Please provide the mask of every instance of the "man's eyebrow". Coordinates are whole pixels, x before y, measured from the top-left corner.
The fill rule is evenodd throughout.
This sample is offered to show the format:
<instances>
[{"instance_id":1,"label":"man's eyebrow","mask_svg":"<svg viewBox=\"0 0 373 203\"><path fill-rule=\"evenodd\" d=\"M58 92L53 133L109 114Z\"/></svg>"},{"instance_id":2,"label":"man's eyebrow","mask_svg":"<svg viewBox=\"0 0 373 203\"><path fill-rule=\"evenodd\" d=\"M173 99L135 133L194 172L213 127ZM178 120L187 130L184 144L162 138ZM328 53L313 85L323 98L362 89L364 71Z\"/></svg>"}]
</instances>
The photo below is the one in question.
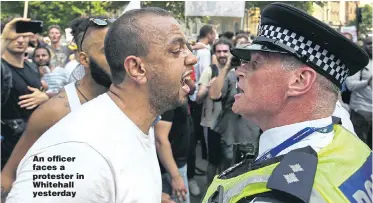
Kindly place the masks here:
<instances>
[{"instance_id":1,"label":"man's eyebrow","mask_svg":"<svg viewBox=\"0 0 373 203\"><path fill-rule=\"evenodd\" d=\"M181 37L177 37L172 39L171 39L168 44L186 44L186 42L185 38Z\"/></svg>"}]
</instances>

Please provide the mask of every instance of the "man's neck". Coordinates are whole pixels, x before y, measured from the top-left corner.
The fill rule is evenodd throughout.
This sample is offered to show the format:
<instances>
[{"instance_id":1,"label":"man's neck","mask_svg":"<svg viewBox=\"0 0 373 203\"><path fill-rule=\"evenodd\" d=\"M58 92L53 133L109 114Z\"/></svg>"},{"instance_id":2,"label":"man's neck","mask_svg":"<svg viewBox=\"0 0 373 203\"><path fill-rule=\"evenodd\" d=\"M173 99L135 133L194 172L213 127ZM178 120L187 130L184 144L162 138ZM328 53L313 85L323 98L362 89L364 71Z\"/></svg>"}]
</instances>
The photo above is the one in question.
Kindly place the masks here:
<instances>
[{"instance_id":1,"label":"man's neck","mask_svg":"<svg viewBox=\"0 0 373 203\"><path fill-rule=\"evenodd\" d=\"M11 65L17 68L24 68L24 55L23 53L19 54L13 54L7 51L5 51L2 57L3 59Z\"/></svg>"},{"instance_id":2,"label":"man's neck","mask_svg":"<svg viewBox=\"0 0 373 203\"><path fill-rule=\"evenodd\" d=\"M55 49L61 48L60 47L60 42L56 42L58 43L52 43L51 46Z\"/></svg>"},{"instance_id":3,"label":"man's neck","mask_svg":"<svg viewBox=\"0 0 373 203\"><path fill-rule=\"evenodd\" d=\"M203 38L198 41L206 45L209 45L209 42L207 38Z\"/></svg>"},{"instance_id":4,"label":"man's neck","mask_svg":"<svg viewBox=\"0 0 373 203\"><path fill-rule=\"evenodd\" d=\"M149 100L147 95L139 93L139 89L135 85L127 84L123 84L119 85L111 85L110 89L108 94L114 102L130 120L135 123L135 124L144 134L148 134L149 130L155 119L158 115L153 111L152 111L148 101Z\"/></svg>"},{"instance_id":5,"label":"man's neck","mask_svg":"<svg viewBox=\"0 0 373 203\"><path fill-rule=\"evenodd\" d=\"M91 77L90 73L87 73L81 80L76 83L76 87L80 89L81 94L83 94L86 99L91 100L104 93L108 91L108 88L105 87L99 84Z\"/></svg>"}]
</instances>

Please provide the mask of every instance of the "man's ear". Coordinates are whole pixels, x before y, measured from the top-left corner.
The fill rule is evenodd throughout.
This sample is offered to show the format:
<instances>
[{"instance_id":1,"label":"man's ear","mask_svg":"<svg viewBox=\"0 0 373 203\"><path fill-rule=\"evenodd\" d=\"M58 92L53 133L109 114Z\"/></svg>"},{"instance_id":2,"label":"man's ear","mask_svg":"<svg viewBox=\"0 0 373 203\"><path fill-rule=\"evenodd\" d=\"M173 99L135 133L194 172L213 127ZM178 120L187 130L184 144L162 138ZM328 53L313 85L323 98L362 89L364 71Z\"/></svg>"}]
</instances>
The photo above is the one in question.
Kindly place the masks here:
<instances>
[{"instance_id":1,"label":"man's ear","mask_svg":"<svg viewBox=\"0 0 373 203\"><path fill-rule=\"evenodd\" d=\"M90 67L89 66L90 63L88 55L84 52L80 52L79 55L79 59L78 59L81 65L83 65L86 69Z\"/></svg>"},{"instance_id":2,"label":"man's ear","mask_svg":"<svg viewBox=\"0 0 373 203\"><path fill-rule=\"evenodd\" d=\"M130 78L134 81L139 84L145 84L147 81L146 68L145 70L144 65L142 62L141 58L134 56L129 56L125 59L124 63L124 67L123 67L126 71L126 76Z\"/></svg>"},{"instance_id":3,"label":"man's ear","mask_svg":"<svg viewBox=\"0 0 373 203\"><path fill-rule=\"evenodd\" d=\"M315 82L317 76L317 72L313 69L307 66L301 68L299 68L291 72L290 80L289 81L288 96L299 96L307 93L311 88Z\"/></svg>"}]
</instances>

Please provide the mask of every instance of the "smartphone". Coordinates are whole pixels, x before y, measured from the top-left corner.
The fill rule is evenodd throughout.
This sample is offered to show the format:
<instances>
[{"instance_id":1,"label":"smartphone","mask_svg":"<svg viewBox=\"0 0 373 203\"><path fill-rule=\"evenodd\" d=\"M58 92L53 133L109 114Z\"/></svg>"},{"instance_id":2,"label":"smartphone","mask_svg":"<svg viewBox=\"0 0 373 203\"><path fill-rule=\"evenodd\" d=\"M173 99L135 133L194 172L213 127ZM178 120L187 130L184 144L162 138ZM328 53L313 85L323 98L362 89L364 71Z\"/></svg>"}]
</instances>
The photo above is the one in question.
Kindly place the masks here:
<instances>
[{"instance_id":1,"label":"smartphone","mask_svg":"<svg viewBox=\"0 0 373 203\"><path fill-rule=\"evenodd\" d=\"M18 33L22 33L31 32L36 34L37 33L42 33L43 23L42 21L32 20L34 21L27 21L29 22L21 21L17 22L16 25L16 32Z\"/></svg>"}]
</instances>

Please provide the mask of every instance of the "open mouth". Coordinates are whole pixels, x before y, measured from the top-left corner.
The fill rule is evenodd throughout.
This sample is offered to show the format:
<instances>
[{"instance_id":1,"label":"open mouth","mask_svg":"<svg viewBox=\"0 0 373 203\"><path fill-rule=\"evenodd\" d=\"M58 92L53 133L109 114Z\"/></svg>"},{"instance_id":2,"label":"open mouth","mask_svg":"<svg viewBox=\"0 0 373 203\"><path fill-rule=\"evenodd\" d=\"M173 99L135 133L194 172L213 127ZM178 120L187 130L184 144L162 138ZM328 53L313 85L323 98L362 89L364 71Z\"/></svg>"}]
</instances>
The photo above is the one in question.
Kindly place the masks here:
<instances>
[{"instance_id":1,"label":"open mouth","mask_svg":"<svg viewBox=\"0 0 373 203\"><path fill-rule=\"evenodd\" d=\"M190 88L186 82L189 77L191 73L191 71L186 71L188 72L185 72L181 78L180 83L183 90L188 94L190 92Z\"/></svg>"},{"instance_id":2,"label":"open mouth","mask_svg":"<svg viewBox=\"0 0 373 203\"><path fill-rule=\"evenodd\" d=\"M238 86L237 91L238 89L238 93L244 93L244 91L240 88Z\"/></svg>"}]
</instances>

